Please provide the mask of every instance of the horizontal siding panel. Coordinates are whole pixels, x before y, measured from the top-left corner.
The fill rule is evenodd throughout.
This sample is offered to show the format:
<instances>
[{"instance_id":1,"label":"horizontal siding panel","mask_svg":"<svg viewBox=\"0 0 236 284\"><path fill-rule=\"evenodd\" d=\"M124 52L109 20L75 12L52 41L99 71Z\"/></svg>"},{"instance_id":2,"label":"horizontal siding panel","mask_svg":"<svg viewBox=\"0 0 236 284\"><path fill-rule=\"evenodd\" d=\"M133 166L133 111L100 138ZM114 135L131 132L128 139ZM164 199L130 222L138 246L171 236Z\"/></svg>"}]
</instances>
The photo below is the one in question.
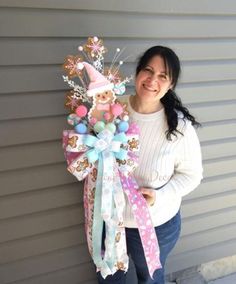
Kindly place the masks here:
<instances>
[{"instance_id":1,"label":"horizontal siding panel","mask_svg":"<svg viewBox=\"0 0 236 284\"><path fill-rule=\"evenodd\" d=\"M236 156L236 146L235 148L236 143L236 139L231 139L233 140L219 140L212 143L207 144L203 144L201 148L203 157L204 160L209 159L220 158L227 157Z\"/></svg>"},{"instance_id":2,"label":"horizontal siding panel","mask_svg":"<svg viewBox=\"0 0 236 284\"><path fill-rule=\"evenodd\" d=\"M218 62L216 61L212 62L208 61L198 62L190 62L183 64L182 73L183 73L180 82L188 83L203 82L214 81L231 80L235 80L236 78L236 72L235 68L236 64L236 61L231 60L231 61ZM221 70L221 72L218 71Z\"/></svg>"},{"instance_id":3,"label":"horizontal siding panel","mask_svg":"<svg viewBox=\"0 0 236 284\"><path fill-rule=\"evenodd\" d=\"M51 92L47 93L41 92L43 93L33 93L22 94L0 95L0 120L4 121L7 120L16 119L33 118L47 116L55 116L62 115L68 113L64 106L64 101L66 92ZM236 109L236 100L230 100L228 101L221 97L222 101L214 102L214 97L211 97L212 101L210 101L210 97L206 92L204 96L208 96L208 102L204 102L200 101L201 95L196 95L198 98L198 105L192 105L191 107L193 112L200 118L202 122L209 121L214 121L228 119L232 119L236 118L234 110ZM188 94L182 95L181 89L178 93L181 98L184 102ZM196 99L192 101L196 103ZM134 91L132 88L132 94ZM189 101L189 98L186 99ZM236 85L235 90L236 92Z\"/></svg>"},{"instance_id":4,"label":"horizontal siding panel","mask_svg":"<svg viewBox=\"0 0 236 284\"><path fill-rule=\"evenodd\" d=\"M90 261L90 258L87 251L87 247L80 245L82 246L73 247L56 251L52 253L30 258L20 261L0 266L0 274L5 283L22 280L26 278L32 277L38 275L44 274L63 269ZM88 275L84 273L85 275L85 280L89 279ZM81 279L83 276L81 273Z\"/></svg>"},{"instance_id":5,"label":"horizontal siding panel","mask_svg":"<svg viewBox=\"0 0 236 284\"><path fill-rule=\"evenodd\" d=\"M184 200L194 199L196 198L213 196L215 194L227 192L235 190L236 186L236 173L232 173L234 174L222 175L211 178L204 178L200 185L192 192L188 195L184 197Z\"/></svg>"},{"instance_id":6,"label":"horizontal siding panel","mask_svg":"<svg viewBox=\"0 0 236 284\"><path fill-rule=\"evenodd\" d=\"M23 192L51 187L58 186L74 182L76 180L66 169L66 164L62 162L62 164L37 167L30 168L7 172L0 173L0 178L5 187L1 188L0 196ZM82 188L82 183L80 185Z\"/></svg>"},{"instance_id":7,"label":"horizontal siding panel","mask_svg":"<svg viewBox=\"0 0 236 284\"><path fill-rule=\"evenodd\" d=\"M80 39L46 38L5 38L0 39L1 43L1 50L0 59L1 65L5 66L18 65L25 65L62 64L65 57L69 54L76 54L78 45L85 43L87 39L86 38Z\"/></svg>"},{"instance_id":8,"label":"horizontal siding panel","mask_svg":"<svg viewBox=\"0 0 236 284\"><path fill-rule=\"evenodd\" d=\"M137 13L174 14L203 14L232 15L236 14L236 8L231 0L227 0L222 3L222 1L216 0L208 0L207 6L205 0L199 0L197 4L194 0L190 0L187 2L183 0L179 0L177 5L176 1L149 0L149 5L146 5L143 1L139 0L130 0L129 2L121 3L114 0L110 0L108 3L106 0L100 0L99 3L95 0L91 0L87 1L79 0L76 1L72 0L68 0L66 4L63 0L57 0L56 5L53 0L49 0L45 2L41 1L42 2L24 1L23 3L16 0L1 0L0 7L11 7L36 8L59 9L87 10L106 11L133 12ZM155 11L154 7L157 7Z\"/></svg>"},{"instance_id":9,"label":"horizontal siding panel","mask_svg":"<svg viewBox=\"0 0 236 284\"><path fill-rule=\"evenodd\" d=\"M3 67L0 70L0 75L1 93L11 93L18 92L16 93L25 92L54 91L58 90L60 91L68 87L62 78L63 72L61 65L40 65L38 66ZM182 68L183 74L180 81L182 83L193 83L218 81L229 80L236 80L236 60L230 60L232 61L214 62L207 61L199 62L189 62L184 63ZM135 67L133 63L126 63L122 69L124 75L129 75L134 74ZM14 77L14 84L9 84L12 80Z\"/></svg>"},{"instance_id":10,"label":"horizontal siding panel","mask_svg":"<svg viewBox=\"0 0 236 284\"><path fill-rule=\"evenodd\" d=\"M41 66L14 67L0 68L0 82L2 86L1 93L23 92L42 91L53 91L57 90L61 91L67 87L66 83L64 83L62 78L63 72L61 66L50 66L43 65ZM12 80L14 77L14 84L9 84Z\"/></svg>"},{"instance_id":11,"label":"horizontal siding panel","mask_svg":"<svg viewBox=\"0 0 236 284\"><path fill-rule=\"evenodd\" d=\"M236 206L236 191L234 190L233 192L229 192L222 194L213 195L208 197L201 198L187 201L185 201L182 207L182 215L184 218L204 214L211 212L228 208Z\"/></svg>"},{"instance_id":12,"label":"horizontal siding panel","mask_svg":"<svg viewBox=\"0 0 236 284\"><path fill-rule=\"evenodd\" d=\"M0 173L0 177L4 186L1 191L1 196L5 195L43 188L51 187L70 183L76 180L74 177L66 171L66 163L51 165L39 167L35 167L27 169L4 172ZM235 171L235 157L224 159L212 160L205 162L204 169L204 177L210 177L231 173ZM15 186L17 183L17 187Z\"/></svg>"},{"instance_id":13,"label":"horizontal siding panel","mask_svg":"<svg viewBox=\"0 0 236 284\"><path fill-rule=\"evenodd\" d=\"M191 251L169 257L167 261L166 272L169 273L185 269L186 267L186 262L188 265L187 267L191 267L197 265L228 256L230 256L236 254L236 239L235 239L224 242L216 243L213 245L195 250L191 250ZM213 238L215 237L214 235Z\"/></svg>"},{"instance_id":14,"label":"horizontal siding panel","mask_svg":"<svg viewBox=\"0 0 236 284\"><path fill-rule=\"evenodd\" d=\"M11 147L6 147L0 150L0 161L1 159L0 171L13 170L24 168L46 165L64 162L65 160L61 144L61 140L57 141L53 141L41 143L37 143L22 145ZM204 160L211 159L229 157L236 155L235 138L231 142L230 138L229 140L218 140L211 142L202 145L202 154ZM14 160L15 156L19 159ZM13 159L14 163L12 163ZM34 154L37 153L37 155Z\"/></svg>"},{"instance_id":15,"label":"horizontal siding panel","mask_svg":"<svg viewBox=\"0 0 236 284\"><path fill-rule=\"evenodd\" d=\"M50 210L40 213L36 213L0 221L0 226L1 232L0 239L0 243L37 235L41 234L55 230L61 229L80 224L84 223L83 211L83 207L80 203L80 205L71 206L67 208L62 208L58 209Z\"/></svg>"},{"instance_id":16,"label":"horizontal siding panel","mask_svg":"<svg viewBox=\"0 0 236 284\"><path fill-rule=\"evenodd\" d=\"M225 226L234 223L236 223L236 216L235 212L236 208L232 207L233 208L229 208L222 210L218 211L214 211L206 214L195 216L189 218L185 218L182 220L182 224L181 235L183 237L197 233L202 232L222 226Z\"/></svg>"},{"instance_id":17,"label":"horizontal siding panel","mask_svg":"<svg viewBox=\"0 0 236 284\"><path fill-rule=\"evenodd\" d=\"M19 93L8 95L10 94L4 95L0 95L0 120L5 120L26 118L30 118L46 116L61 115L67 113L64 106L64 102L66 91L60 92L53 92L29 93Z\"/></svg>"},{"instance_id":18,"label":"horizontal siding panel","mask_svg":"<svg viewBox=\"0 0 236 284\"><path fill-rule=\"evenodd\" d=\"M61 208L65 206L75 205L82 201L83 190L78 182L72 184L45 189L41 190L31 191L25 193L9 195L5 197L0 197L0 220L4 219L33 213L40 212L52 209Z\"/></svg>"},{"instance_id":19,"label":"horizontal siding panel","mask_svg":"<svg viewBox=\"0 0 236 284\"><path fill-rule=\"evenodd\" d=\"M203 231L205 232L196 233L193 235L182 237L177 244L173 252L172 251L172 255L175 255L193 250L199 249L203 247L207 247L219 242L225 242L234 239L236 239L236 223L232 224L227 224L224 226L219 227L214 229Z\"/></svg>"},{"instance_id":20,"label":"horizontal siding panel","mask_svg":"<svg viewBox=\"0 0 236 284\"><path fill-rule=\"evenodd\" d=\"M155 45L162 45L169 46L176 51L182 62L186 61L205 60L215 60L236 59L236 51L233 47L236 43L236 39L188 39L162 39L158 38L152 39L144 39L140 42L138 39L117 38L109 38L104 38L104 45L107 47L108 51L105 55L105 61L109 64L112 60L114 56L116 48L121 48L120 58L121 60L125 59L125 62L131 62L136 61L136 58L148 48ZM77 47L86 43L87 38L77 38L72 39L56 38L14 38L0 38L1 44L0 65L6 66L19 65L37 65L62 64L65 57L69 54L77 54Z\"/></svg>"},{"instance_id":21,"label":"horizontal siding panel","mask_svg":"<svg viewBox=\"0 0 236 284\"><path fill-rule=\"evenodd\" d=\"M198 129L197 131L200 139L200 141L204 142L207 141L211 141L219 139L234 138L235 138L236 134L236 122L232 121L227 121L229 122L222 122L214 123L206 125L203 125L203 127ZM223 132L222 130L223 128Z\"/></svg>"},{"instance_id":22,"label":"horizontal siding panel","mask_svg":"<svg viewBox=\"0 0 236 284\"><path fill-rule=\"evenodd\" d=\"M30 167L37 166L59 163L65 161L65 159L62 147L62 140L55 140L57 141L52 141L40 143L27 144L16 146L5 147L0 150L0 158L1 162L0 167L0 171L12 170L17 169ZM14 158L17 157L17 159Z\"/></svg>"},{"instance_id":23,"label":"horizontal siding panel","mask_svg":"<svg viewBox=\"0 0 236 284\"><path fill-rule=\"evenodd\" d=\"M91 263L87 263L83 264L77 265L70 267L63 269L57 270L59 271L50 272L44 275L40 275L26 279L14 282L14 284L40 284L44 283L51 284L57 283L55 284L63 284L67 283L72 284L97 284L95 273L95 269L93 264ZM95 280L90 280L93 279Z\"/></svg>"},{"instance_id":24,"label":"horizontal siding panel","mask_svg":"<svg viewBox=\"0 0 236 284\"><path fill-rule=\"evenodd\" d=\"M235 99L236 85L236 81L230 82L224 81L221 81L217 82L205 83L197 84L199 83L193 84L188 84L182 85L175 90L185 104L198 103L204 103L215 102L231 100ZM223 96L221 95L224 94Z\"/></svg>"},{"instance_id":25,"label":"horizontal siding panel","mask_svg":"<svg viewBox=\"0 0 236 284\"><path fill-rule=\"evenodd\" d=\"M97 279L95 279L95 280L84 283L85 284L97 284Z\"/></svg>"},{"instance_id":26,"label":"horizontal siding panel","mask_svg":"<svg viewBox=\"0 0 236 284\"><path fill-rule=\"evenodd\" d=\"M63 129L67 129L68 127L66 120L66 116L61 116L59 117L47 117L32 119L12 120L8 121L0 122L0 134L1 132L0 146L11 146L21 144L50 141L58 139L62 137Z\"/></svg>"},{"instance_id":27,"label":"horizontal siding panel","mask_svg":"<svg viewBox=\"0 0 236 284\"><path fill-rule=\"evenodd\" d=\"M6 120L27 118L31 118L56 115L56 116L68 113L64 106L66 91L55 91L57 92L21 93L4 94L0 95L0 120ZM210 86L188 86L188 84L178 88L177 93L185 104L201 104L203 110L208 107L220 107L222 105L232 104L236 103L235 99L236 83L232 83L228 84L222 81L221 85L218 84ZM131 94L135 92L133 87L129 87L127 90L127 94ZM220 113L225 113L226 112L223 107ZM222 98L222 92L226 93ZM202 113L198 116L202 119ZM232 115L233 112L225 115ZM201 113L201 109L199 106L199 110ZM204 120L206 120L204 115ZM212 101L213 105L211 106Z\"/></svg>"},{"instance_id":28,"label":"horizontal siding panel","mask_svg":"<svg viewBox=\"0 0 236 284\"><path fill-rule=\"evenodd\" d=\"M134 14L132 13L128 14L120 12L99 12L85 11L65 10L48 10L32 9L2 8L0 12L1 22L5 24L0 26L0 36L5 37L52 37L66 36L69 37L81 37L93 34L103 36L138 38L142 35L143 38L157 37L158 38L194 38L198 37L205 38L220 38L235 37L235 28L236 21L234 17L206 16L187 16L182 14L177 16L173 15L157 15ZM85 25L88 19L90 19L90 25ZM216 28L220 21L221 25L220 29ZM65 24L71 29L65 29ZM113 28L112 33L111 31L111 25Z\"/></svg>"},{"instance_id":29,"label":"horizontal siding panel","mask_svg":"<svg viewBox=\"0 0 236 284\"><path fill-rule=\"evenodd\" d=\"M235 100L236 82L236 49L232 48L236 42L236 3L229 1L211 0L206 4L204 0L175 1L153 0L148 5L140 0L130 0L124 4L118 1L72 0L55 2L51 0L35 2L30 0L18 1L10 1L2 0L0 4L0 41L1 47L0 62L0 134L0 159L2 163L0 167L0 178L3 183L0 194L0 283L9 284L37 284L46 283L95 284L95 271L87 250L84 233L83 194L83 185L67 172L61 144L62 129L70 128L66 122L66 111L63 105L67 86L62 79L62 64L66 54L77 53L77 46L84 43L88 35L97 35L102 37L109 50L105 61L111 62L115 48L126 46L120 60L130 55L121 71L127 76L134 72L135 61L139 54L148 47L157 44L170 46L176 51L182 62L182 75L177 92L204 127L197 130L201 142L204 162L204 179L200 186L184 199L182 208L183 224L181 239L168 261L167 268L168 273L214 259L236 253L235 219L236 197L236 174L235 170L236 160L235 140L236 134ZM128 87L127 92L134 93L132 81Z\"/></svg>"},{"instance_id":30,"label":"horizontal siding panel","mask_svg":"<svg viewBox=\"0 0 236 284\"><path fill-rule=\"evenodd\" d=\"M234 155L234 157L210 160L205 161L204 166L204 177L212 177L231 173L235 173L236 158Z\"/></svg>"},{"instance_id":31,"label":"horizontal siding panel","mask_svg":"<svg viewBox=\"0 0 236 284\"><path fill-rule=\"evenodd\" d=\"M1 182L5 186L1 188L0 196L9 195L9 194L25 192L32 190L43 189L43 188L54 187L75 182L76 180L66 169L66 163L61 163L63 164L59 164L44 166L30 168L18 170L5 172L0 173ZM79 183L78 188L79 191L79 185L82 189L82 183Z\"/></svg>"},{"instance_id":32,"label":"horizontal siding panel","mask_svg":"<svg viewBox=\"0 0 236 284\"><path fill-rule=\"evenodd\" d=\"M48 233L49 234L42 234L39 236L34 236L30 238L23 239L10 242L0 245L0 265L21 260L22 259L31 257L35 257L39 255L52 252L61 249L63 249L82 244L86 246L85 242L85 238L84 225L70 227L69 228Z\"/></svg>"},{"instance_id":33,"label":"horizontal siding panel","mask_svg":"<svg viewBox=\"0 0 236 284\"><path fill-rule=\"evenodd\" d=\"M191 112L196 116L197 120L201 120L202 124L204 122L212 122L222 120L227 120L236 119L236 111L235 113L236 107L236 99L235 101L227 102L223 102L215 104L209 105L202 105L197 107L193 106L191 108Z\"/></svg>"},{"instance_id":34,"label":"horizontal siding panel","mask_svg":"<svg viewBox=\"0 0 236 284\"><path fill-rule=\"evenodd\" d=\"M52 141L46 142L21 145L10 147L4 147L0 152L0 161L1 159L0 171L12 170L37 166L46 165L64 162L65 160L62 148L61 140ZM203 160L227 157L235 156L236 154L235 139L230 140L218 140L210 142L207 144L203 143L202 148ZM13 160L16 156L18 159ZM14 160L14 163L11 162ZM37 155L34 154L37 153Z\"/></svg>"}]
</instances>

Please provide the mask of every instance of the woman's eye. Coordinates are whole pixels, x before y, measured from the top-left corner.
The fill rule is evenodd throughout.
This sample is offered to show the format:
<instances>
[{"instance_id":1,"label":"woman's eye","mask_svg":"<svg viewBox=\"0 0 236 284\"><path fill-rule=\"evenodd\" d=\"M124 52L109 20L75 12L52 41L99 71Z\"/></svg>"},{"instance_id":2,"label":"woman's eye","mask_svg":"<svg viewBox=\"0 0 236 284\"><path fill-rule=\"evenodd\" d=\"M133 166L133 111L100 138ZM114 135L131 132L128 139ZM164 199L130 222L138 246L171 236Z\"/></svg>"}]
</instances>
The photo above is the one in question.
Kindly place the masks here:
<instances>
[{"instance_id":1,"label":"woman's eye","mask_svg":"<svg viewBox=\"0 0 236 284\"><path fill-rule=\"evenodd\" d=\"M143 71L152 72L152 69L151 69L147 67L143 69L145 70Z\"/></svg>"},{"instance_id":2,"label":"woman's eye","mask_svg":"<svg viewBox=\"0 0 236 284\"><path fill-rule=\"evenodd\" d=\"M167 76L165 75L160 75L160 76L163 80L167 80Z\"/></svg>"}]
</instances>

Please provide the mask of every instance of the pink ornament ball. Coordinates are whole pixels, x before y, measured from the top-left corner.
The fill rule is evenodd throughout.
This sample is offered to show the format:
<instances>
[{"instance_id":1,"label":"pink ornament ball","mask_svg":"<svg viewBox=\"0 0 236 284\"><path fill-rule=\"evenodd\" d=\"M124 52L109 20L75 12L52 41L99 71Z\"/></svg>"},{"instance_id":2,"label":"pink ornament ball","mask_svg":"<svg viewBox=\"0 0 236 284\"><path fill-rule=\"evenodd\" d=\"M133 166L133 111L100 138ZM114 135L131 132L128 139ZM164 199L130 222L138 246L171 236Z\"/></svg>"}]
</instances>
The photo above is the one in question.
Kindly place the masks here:
<instances>
[{"instance_id":1,"label":"pink ornament ball","mask_svg":"<svg viewBox=\"0 0 236 284\"><path fill-rule=\"evenodd\" d=\"M76 112L77 116L81 117L85 117L88 111L86 106L82 105L81 105L76 108Z\"/></svg>"},{"instance_id":2,"label":"pink ornament ball","mask_svg":"<svg viewBox=\"0 0 236 284\"><path fill-rule=\"evenodd\" d=\"M97 120L95 117L92 117L89 122L90 124L90 125L94 126L96 124Z\"/></svg>"},{"instance_id":3,"label":"pink ornament ball","mask_svg":"<svg viewBox=\"0 0 236 284\"><path fill-rule=\"evenodd\" d=\"M122 114L123 113L123 109L121 105L119 104L113 104L111 107L112 114L115 116L118 116Z\"/></svg>"},{"instance_id":4,"label":"pink ornament ball","mask_svg":"<svg viewBox=\"0 0 236 284\"><path fill-rule=\"evenodd\" d=\"M111 119L111 114L108 112L106 112L103 116L106 121L109 121L107 120Z\"/></svg>"}]
</instances>

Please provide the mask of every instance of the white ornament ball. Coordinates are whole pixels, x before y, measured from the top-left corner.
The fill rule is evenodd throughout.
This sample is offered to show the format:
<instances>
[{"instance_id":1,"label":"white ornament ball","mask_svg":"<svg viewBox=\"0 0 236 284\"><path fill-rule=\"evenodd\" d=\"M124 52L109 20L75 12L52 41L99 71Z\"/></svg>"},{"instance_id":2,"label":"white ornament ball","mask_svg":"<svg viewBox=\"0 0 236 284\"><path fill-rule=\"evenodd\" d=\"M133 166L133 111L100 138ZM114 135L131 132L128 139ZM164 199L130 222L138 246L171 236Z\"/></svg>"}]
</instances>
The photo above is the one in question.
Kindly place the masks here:
<instances>
[{"instance_id":1,"label":"white ornament ball","mask_svg":"<svg viewBox=\"0 0 236 284\"><path fill-rule=\"evenodd\" d=\"M128 115L124 115L123 120L125 121L129 121L129 116Z\"/></svg>"}]
</instances>

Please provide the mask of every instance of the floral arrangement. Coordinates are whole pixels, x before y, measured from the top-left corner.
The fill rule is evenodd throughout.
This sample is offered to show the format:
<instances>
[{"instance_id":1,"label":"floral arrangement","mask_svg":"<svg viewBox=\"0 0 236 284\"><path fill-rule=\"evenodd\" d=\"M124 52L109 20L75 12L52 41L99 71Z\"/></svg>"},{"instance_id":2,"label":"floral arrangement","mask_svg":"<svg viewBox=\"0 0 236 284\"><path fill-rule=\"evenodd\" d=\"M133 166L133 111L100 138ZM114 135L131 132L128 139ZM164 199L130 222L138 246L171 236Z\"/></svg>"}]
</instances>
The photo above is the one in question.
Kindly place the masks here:
<instances>
[{"instance_id":1,"label":"floral arrangement","mask_svg":"<svg viewBox=\"0 0 236 284\"><path fill-rule=\"evenodd\" d=\"M159 259L159 248L145 199L137 190L138 186L132 174L138 164L139 138L139 132L136 124L130 122L126 104L120 102L117 98L125 93L126 83L130 81L131 77L122 78L119 71L123 61L116 62L121 53L118 47L109 69L104 64L104 55L107 51L102 40L97 37L89 37L86 44L78 47L79 54L67 56L63 65L66 75L62 77L71 89L66 95L65 105L71 112L66 119L73 129L63 131L63 147L68 166L67 170L80 181L85 179L84 189L85 229L89 251L98 270L104 278L118 270L128 271L128 261L123 214L125 203L125 193L130 204L138 226L150 274L152 276L155 270L161 267ZM103 249L102 243L103 227L105 231L105 245Z\"/></svg>"}]
</instances>

